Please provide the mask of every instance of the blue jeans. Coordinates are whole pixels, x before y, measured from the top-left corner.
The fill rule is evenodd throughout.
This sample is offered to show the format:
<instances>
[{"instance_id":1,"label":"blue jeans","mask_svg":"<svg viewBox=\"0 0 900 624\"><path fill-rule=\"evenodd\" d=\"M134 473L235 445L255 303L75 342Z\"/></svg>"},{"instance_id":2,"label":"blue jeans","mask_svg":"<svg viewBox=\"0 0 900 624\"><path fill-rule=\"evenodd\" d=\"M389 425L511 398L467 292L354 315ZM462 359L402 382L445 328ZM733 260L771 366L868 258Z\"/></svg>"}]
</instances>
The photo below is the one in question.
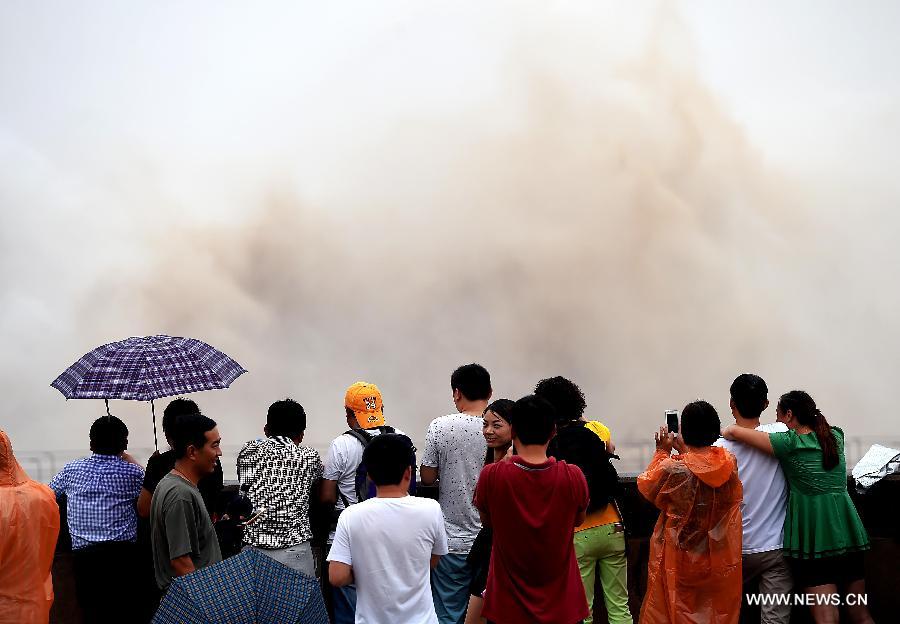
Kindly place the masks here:
<instances>
[{"instance_id":1,"label":"blue jeans","mask_svg":"<svg viewBox=\"0 0 900 624\"><path fill-rule=\"evenodd\" d=\"M341 587L332 587L333 591L334 611L334 624L355 624L356 594L356 590L355 583Z\"/></svg>"},{"instance_id":2,"label":"blue jeans","mask_svg":"<svg viewBox=\"0 0 900 624\"><path fill-rule=\"evenodd\" d=\"M330 590L331 594L331 607L333 611L333 619L332 624L355 624L355 614L357 598L355 584L351 584L341 587L332 586L328 581L327 562L323 574L323 593ZM330 551L332 544L328 542L326 552L326 560ZM329 602L326 598L326 605Z\"/></svg>"},{"instance_id":3,"label":"blue jeans","mask_svg":"<svg viewBox=\"0 0 900 624\"><path fill-rule=\"evenodd\" d=\"M463 624L469 599L469 587L472 580L473 571L466 562L467 554L448 554L441 557L437 566L431 572L431 583L434 605L438 620L442 624Z\"/></svg>"}]
</instances>

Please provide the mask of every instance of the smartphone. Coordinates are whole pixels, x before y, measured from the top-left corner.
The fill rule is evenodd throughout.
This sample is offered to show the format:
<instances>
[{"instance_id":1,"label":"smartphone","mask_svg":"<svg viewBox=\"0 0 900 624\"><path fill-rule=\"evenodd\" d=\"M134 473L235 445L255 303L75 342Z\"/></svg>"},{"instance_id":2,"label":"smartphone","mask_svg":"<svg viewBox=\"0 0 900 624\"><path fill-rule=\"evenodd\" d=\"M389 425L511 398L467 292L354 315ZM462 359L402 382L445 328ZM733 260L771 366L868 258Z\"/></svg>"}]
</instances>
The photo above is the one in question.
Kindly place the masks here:
<instances>
[{"instance_id":1,"label":"smartphone","mask_svg":"<svg viewBox=\"0 0 900 624\"><path fill-rule=\"evenodd\" d=\"M665 416L667 425L669 433L679 433L679 427L678 414L677 410L665 410Z\"/></svg>"}]
</instances>

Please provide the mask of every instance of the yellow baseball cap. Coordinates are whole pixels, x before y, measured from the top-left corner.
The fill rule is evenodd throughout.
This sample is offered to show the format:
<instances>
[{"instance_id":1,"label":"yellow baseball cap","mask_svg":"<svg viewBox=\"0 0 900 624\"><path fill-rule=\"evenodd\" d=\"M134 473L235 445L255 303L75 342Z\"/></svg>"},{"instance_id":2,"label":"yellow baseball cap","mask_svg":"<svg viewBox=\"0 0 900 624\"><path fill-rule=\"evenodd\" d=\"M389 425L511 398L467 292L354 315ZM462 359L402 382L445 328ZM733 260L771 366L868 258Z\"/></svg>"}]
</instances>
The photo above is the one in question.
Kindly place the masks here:
<instances>
[{"instance_id":1,"label":"yellow baseball cap","mask_svg":"<svg viewBox=\"0 0 900 624\"><path fill-rule=\"evenodd\" d=\"M348 388L345 397L345 407L351 409L354 413L360 426L365 429L382 426L385 424L383 412L383 404L382 395L376 385L361 381L353 384Z\"/></svg>"}]
</instances>

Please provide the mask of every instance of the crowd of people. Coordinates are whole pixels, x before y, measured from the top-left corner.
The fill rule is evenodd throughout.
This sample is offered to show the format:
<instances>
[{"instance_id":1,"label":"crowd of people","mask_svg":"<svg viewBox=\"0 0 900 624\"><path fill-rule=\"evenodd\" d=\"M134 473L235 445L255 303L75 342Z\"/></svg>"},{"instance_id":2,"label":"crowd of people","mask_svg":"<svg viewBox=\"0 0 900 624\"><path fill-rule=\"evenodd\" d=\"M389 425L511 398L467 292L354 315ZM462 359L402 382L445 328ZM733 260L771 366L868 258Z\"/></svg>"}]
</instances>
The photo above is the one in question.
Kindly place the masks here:
<instances>
[{"instance_id":1,"label":"crowd of people","mask_svg":"<svg viewBox=\"0 0 900 624\"><path fill-rule=\"evenodd\" d=\"M608 622L698 622L737 623L748 591L767 595L865 593L863 555L870 543L847 491L843 431L830 425L807 392L791 391L779 397L775 423L761 424L769 391L761 377L742 373L729 388L734 424L723 427L715 408L703 400L683 407L677 432L663 426L655 435L656 452L637 482L639 492L660 511L650 542L646 591L637 615L630 610L625 525L611 431L604 423L587 419L585 397L575 382L559 376L539 381L532 394L517 400L494 399L489 371L475 363L453 371L449 382L456 413L436 418L428 426L420 459L410 437L386 423L382 394L374 384L358 381L346 390L343 413L348 429L332 441L324 461L315 449L302 445L307 423L303 406L289 398L270 405L261 437L245 443L237 456L238 495L225 505L218 426L190 399L176 398L164 410L163 429L171 450L151 456L145 469L127 453L128 429L116 416L101 416L89 429L91 456L68 463L46 486L31 481L15 460L8 438L0 431L0 622L47 622L53 595L50 571L62 512L71 536L77 596L86 623L138 621L134 606L150 594L157 604L174 580L251 548L308 577L318 577L331 622L476 624L592 622L598 576ZM762 622L789 622L790 601L762 602ZM830 600L811 607L815 622L838 622L838 607ZM865 605L848 603L847 614L859 624L873 621ZM417 487L437 485L437 500L415 495ZM150 526L146 540L139 537L142 524Z\"/></svg>"}]
</instances>

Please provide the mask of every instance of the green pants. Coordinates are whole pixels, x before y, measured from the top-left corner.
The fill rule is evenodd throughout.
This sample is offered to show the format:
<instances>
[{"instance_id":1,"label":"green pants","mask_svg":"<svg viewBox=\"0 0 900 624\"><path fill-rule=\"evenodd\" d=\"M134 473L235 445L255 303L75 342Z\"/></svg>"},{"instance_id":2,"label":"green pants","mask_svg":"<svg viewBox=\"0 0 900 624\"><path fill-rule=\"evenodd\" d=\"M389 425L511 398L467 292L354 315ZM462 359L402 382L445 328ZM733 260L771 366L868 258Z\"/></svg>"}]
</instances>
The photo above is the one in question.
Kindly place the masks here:
<instances>
[{"instance_id":1,"label":"green pants","mask_svg":"<svg viewBox=\"0 0 900 624\"><path fill-rule=\"evenodd\" d=\"M629 611L627 583L627 562L625 554L625 541L624 532L620 530L616 531L616 524L611 523L576 532L574 536L574 548L591 614L584 622L589 624L593 622L594 589L596 580L595 572L599 565L601 580L609 624L632 624L633 620Z\"/></svg>"}]
</instances>

